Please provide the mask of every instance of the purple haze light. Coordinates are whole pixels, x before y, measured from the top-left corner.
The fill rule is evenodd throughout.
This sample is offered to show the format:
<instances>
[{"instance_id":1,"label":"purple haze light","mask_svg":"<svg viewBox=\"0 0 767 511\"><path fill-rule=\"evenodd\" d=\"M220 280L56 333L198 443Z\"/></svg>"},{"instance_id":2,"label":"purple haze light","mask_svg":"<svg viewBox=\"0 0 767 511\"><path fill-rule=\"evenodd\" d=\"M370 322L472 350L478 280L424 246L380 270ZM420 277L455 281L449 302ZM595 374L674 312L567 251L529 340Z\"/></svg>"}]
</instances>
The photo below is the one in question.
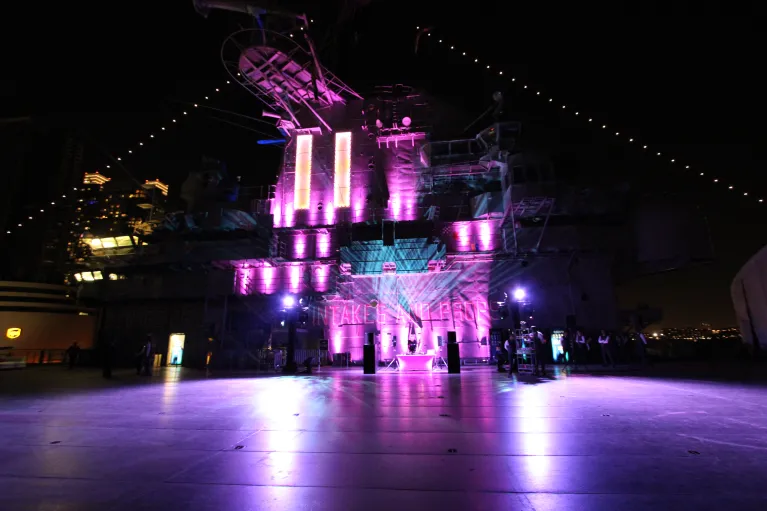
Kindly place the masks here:
<instances>
[{"instance_id":1,"label":"purple haze light","mask_svg":"<svg viewBox=\"0 0 767 511\"><path fill-rule=\"evenodd\" d=\"M295 305L295 299L292 295L287 295L283 297L283 305L286 307L291 307Z\"/></svg>"},{"instance_id":2,"label":"purple haze light","mask_svg":"<svg viewBox=\"0 0 767 511\"><path fill-rule=\"evenodd\" d=\"M522 288L515 288L513 292L513 296L514 300L519 301L521 301L525 299L526 295L526 291Z\"/></svg>"}]
</instances>

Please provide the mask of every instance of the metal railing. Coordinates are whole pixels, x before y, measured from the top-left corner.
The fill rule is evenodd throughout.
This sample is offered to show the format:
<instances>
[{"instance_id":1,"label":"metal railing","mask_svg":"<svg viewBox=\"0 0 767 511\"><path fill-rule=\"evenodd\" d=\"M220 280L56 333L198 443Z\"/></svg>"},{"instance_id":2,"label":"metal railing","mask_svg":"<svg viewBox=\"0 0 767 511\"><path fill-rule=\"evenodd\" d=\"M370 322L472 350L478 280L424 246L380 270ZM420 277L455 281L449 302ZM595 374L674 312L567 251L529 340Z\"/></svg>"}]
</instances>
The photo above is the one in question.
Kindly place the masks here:
<instances>
[{"instance_id":1,"label":"metal railing","mask_svg":"<svg viewBox=\"0 0 767 511\"><path fill-rule=\"evenodd\" d=\"M57 364L64 363L66 359L66 350L60 349L24 349L10 348L0 350L0 358L8 357L13 358L23 358L28 365L33 364Z\"/></svg>"}]
</instances>

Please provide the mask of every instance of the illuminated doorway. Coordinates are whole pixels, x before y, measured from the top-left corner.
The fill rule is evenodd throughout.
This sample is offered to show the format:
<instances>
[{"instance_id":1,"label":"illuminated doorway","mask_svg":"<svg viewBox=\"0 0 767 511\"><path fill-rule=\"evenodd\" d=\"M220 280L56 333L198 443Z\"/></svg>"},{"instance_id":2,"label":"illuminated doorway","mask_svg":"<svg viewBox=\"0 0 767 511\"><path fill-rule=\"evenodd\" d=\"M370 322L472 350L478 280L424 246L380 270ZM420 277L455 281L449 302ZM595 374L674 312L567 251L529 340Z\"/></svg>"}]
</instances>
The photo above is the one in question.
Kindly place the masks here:
<instances>
[{"instance_id":1,"label":"illuminated doorway","mask_svg":"<svg viewBox=\"0 0 767 511\"><path fill-rule=\"evenodd\" d=\"M556 363L560 360L560 356L564 360L566 360L567 356L561 344L562 339L564 332L563 330L553 330L551 336L551 346L552 352L553 362Z\"/></svg>"},{"instance_id":2,"label":"illuminated doorway","mask_svg":"<svg viewBox=\"0 0 767 511\"><path fill-rule=\"evenodd\" d=\"M180 366L182 363L185 339L185 334L181 333L175 333L170 335L169 340L168 365L173 366Z\"/></svg>"}]
</instances>

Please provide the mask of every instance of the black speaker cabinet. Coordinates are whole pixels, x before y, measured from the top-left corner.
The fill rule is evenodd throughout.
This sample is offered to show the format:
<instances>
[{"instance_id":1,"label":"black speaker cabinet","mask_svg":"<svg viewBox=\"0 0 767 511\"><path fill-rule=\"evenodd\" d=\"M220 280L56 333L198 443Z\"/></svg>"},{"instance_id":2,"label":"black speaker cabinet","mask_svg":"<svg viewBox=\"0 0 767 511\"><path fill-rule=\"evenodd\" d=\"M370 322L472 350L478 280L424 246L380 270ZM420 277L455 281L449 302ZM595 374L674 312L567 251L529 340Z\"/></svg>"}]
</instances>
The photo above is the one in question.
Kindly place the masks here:
<instances>
[{"instance_id":1,"label":"black speaker cabinet","mask_svg":"<svg viewBox=\"0 0 767 511\"><path fill-rule=\"evenodd\" d=\"M447 357L448 373L460 373L460 362L459 345L455 342L449 342L447 346ZM455 332L449 332L449 334Z\"/></svg>"},{"instance_id":2,"label":"black speaker cabinet","mask_svg":"<svg viewBox=\"0 0 767 511\"><path fill-rule=\"evenodd\" d=\"M374 332L368 332L366 335L366 340L367 340L366 344L371 345L375 344L374 343L374 336L375 336Z\"/></svg>"},{"instance_id":3,"label":"black speaker cabinet","mask_svg":"<svg viewBox=\"0 0 767 511\"><path fill-rule=\"evenodd\" d=\"M448 344L453 344L457 343L457 339L456 332L454 331L448 331L447 334L447 340Z\"/></svg>"},{"instance_id":4,"label":"black speaker cabinet","mask_svg":"<svg viewBox=\"0 0 767 511\"><path fill-rule=\"evenodd\" d=\"M376 374L375 351L375 346L372 344L365 344L363 347L363 374Z\"/></svg>"}]
</instances>

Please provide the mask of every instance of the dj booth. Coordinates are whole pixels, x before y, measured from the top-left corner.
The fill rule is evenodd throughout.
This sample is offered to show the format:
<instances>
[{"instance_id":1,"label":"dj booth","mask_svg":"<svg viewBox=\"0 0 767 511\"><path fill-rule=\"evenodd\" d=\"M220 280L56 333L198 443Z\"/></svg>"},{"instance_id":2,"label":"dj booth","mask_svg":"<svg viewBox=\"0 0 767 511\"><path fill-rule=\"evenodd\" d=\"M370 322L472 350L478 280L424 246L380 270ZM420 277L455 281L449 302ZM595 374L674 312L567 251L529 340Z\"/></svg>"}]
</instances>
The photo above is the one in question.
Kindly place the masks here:
<instances>
[{"instance_id":1,"label":"dj booth","mask_svg":"<svg viewBox=\"0 0 767 511\"><path fill-rule=\"evenodd\" d=\"M434 364L435 354L403 354L397 355L397 359L400 371L432 371Z\"/></svg>"}]
</instances>

